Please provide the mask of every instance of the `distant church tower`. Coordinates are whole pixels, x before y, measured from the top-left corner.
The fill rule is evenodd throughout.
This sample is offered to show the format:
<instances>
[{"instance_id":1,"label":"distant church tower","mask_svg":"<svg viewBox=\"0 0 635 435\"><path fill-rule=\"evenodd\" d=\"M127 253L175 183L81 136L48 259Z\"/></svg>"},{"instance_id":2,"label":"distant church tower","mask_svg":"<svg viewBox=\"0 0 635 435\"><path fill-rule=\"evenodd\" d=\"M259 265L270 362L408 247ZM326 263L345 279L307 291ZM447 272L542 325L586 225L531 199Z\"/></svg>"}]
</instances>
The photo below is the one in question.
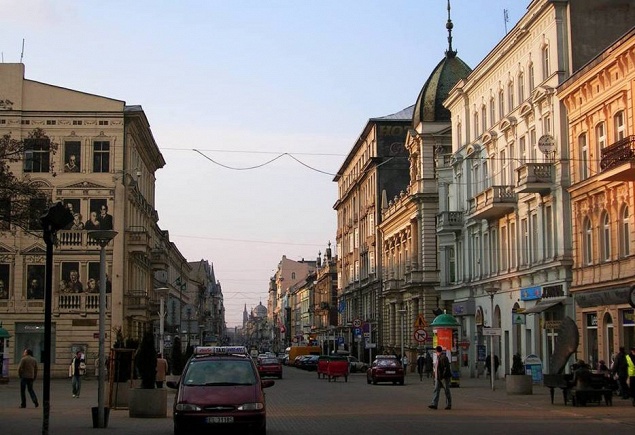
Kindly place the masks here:
<instances>
[{"instance_id":1,"label":"distant church tower","mask_svg":"<svg viewBox=\"0 0 635 435\"><path fill-rule=\"evenodd\" d=\"M249 318L247 309L245 304L244 308L243 317L243 328L245 327L248 322Z\"/></svg>"}]
</instances>

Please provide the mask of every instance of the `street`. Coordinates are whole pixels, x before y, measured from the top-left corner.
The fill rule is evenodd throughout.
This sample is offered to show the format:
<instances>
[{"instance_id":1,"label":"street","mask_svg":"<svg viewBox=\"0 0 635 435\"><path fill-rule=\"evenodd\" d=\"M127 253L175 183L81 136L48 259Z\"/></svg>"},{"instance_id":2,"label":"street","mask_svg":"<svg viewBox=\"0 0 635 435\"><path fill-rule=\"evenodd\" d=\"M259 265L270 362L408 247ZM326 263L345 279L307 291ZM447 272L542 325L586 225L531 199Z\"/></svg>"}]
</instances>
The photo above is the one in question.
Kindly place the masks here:
<instances>
[{"instance_id":1,"label":"street","mask_svg":"<svg viewBox=\"0 0 635 435\"><path fill-rule=\"evenodd\" d=\"M268 409L268 435L314 435L353 433L374 434L418 434L425 431L430 433L517 434L557 433L561 435L569 434L628 433L635 431L635 409L630 401L615 397L613 407L593 405L582 407L565 406L557 390L554 405L550 403L548 388L534 384L534 394L527 396L507 396L503 380L496 380L496 390L492 392L488 378L461 380L461 387L452 389L453 401L452 410L442 410L446 403L442 392L438 410L428 409L432 393L432 381L425 378L421 383L417 374L409 373L404 386L388 384L368 385L364 374L351 374L347 383L342 379L332 382L316 378L318 374L284 366L284 378L266 390ZM97 381L93 378L83 381L81 399L72 399L70 379L54 379L51 384L50 434L83 433L87 430L108 433L139 435L167 435L172 433L171 408L166 419L130 419L127 410L111 410L108 429L92 429L91 408L97 404ZM19 409L19 381L12 378L8 385L0 385L0 434L42 434L42 381L36 381L36 391L40 400L40 408L35 409L29 400L27 409ZM167 403L171 406L173 394L170 389Z\"/></svg>"}]
</instances>

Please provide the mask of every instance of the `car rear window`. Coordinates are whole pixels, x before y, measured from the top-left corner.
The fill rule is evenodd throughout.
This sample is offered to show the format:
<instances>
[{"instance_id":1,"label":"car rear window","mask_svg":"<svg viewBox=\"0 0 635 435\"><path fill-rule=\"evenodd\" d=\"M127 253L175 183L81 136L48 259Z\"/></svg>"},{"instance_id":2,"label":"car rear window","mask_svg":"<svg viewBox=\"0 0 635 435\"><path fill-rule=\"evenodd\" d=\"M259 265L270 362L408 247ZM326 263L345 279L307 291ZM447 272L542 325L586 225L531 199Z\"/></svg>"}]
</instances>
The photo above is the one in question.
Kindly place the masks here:
<instances>
[{"instance_id":1,"label":"car rear window","mask_svg":"<svg viewBox=\"0 0 635 435\"><path fill-rule=\"evenodd\" d=\"M379 359L381 360L377 360L377 366L382 367L395 367L399 364L397 360L391 359Z\"/></svg>"},{"instance_id":2,"label":"car rear window","mask_svg":"<svg viewBox=\"0 0 635 435\"><path fill-rule=\"evenodd\" d=\"M192 361L184 377L184 384L188 386L232 385L254 385L256 382L256 377L250 360L218 359L220 360L204 360Z\"/></svg>"},{"instance_id":3,"label":"car rear window","mask_svg":"<svg viewBox=\"0 0 635 435\"><path fill-rule=\"evenodd\" d=\"M275 358L265 358L261 360L261 364L264 365L269 365L273 364L278 365L279 363L279 361Z\"/></svg>"}]
</instances>

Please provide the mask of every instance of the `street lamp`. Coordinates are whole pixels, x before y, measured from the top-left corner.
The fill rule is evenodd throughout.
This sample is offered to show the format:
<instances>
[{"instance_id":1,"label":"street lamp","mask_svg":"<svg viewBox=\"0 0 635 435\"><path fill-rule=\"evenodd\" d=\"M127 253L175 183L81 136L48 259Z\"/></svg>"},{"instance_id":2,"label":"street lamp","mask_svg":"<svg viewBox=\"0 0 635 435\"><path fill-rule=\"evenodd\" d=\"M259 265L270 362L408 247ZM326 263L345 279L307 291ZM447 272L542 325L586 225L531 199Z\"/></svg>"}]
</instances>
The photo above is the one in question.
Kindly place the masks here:
<instances>
[{"instance_id":1,"label":"street lamp","mask_svg":"<svg viewBox=\"0 0 635 435\"><path fill-rule=\"evenodd\" d=\"M495 361L494 348L494 337L493 333L490 337L490 366L491 388L493 392L495 389L494 382L495 370L494 359ZM484 289L490 296L491 307L490 316L490 328L493 328L494 318L494 295L500 290L496 287L489 287Z\"/></svg>"},{"instance_id":2,"label":"street lamp","mask_svg":"<svg viewBox=\"0 0 635 435\"><path fill-rule=\"evenodd\" d=\"M106 301L106 257L105 248L108 244L118 233L112 230L93 230L87 232L88 237L92 239L98 243L100 247L100 286L99 290L100 294L99 301L99 344L98 359L99 363L98 370L98 413L97 428L105 428L104 388L105 372L105 354L104 350L105 344L105 323Z\"/></svg>"},{"instance_id":3,"label":"street lamp","mask_svg":"<svg viewBox=\"0 0 635 435\"><path fill-rule=\"evenodd\" d=\"M164 322L166 313L165 312L165 299L168 295L170 289L166 287L161 287L156 289L155 288L155 293L159 295L160 301L159 321L160 327L159 337L160 335L159 342L159 351L162 357L164 352Z\"/></svg>"},{"instance_id":4,"label":"street lamp","mask_svg":"<svg viewBox=\"0 0 635 435\"><path fill-rule=\"evenodd\" d=\"M398 310L398 312L401 316L401 359L403 362L404 350L404 341L405 319L405 315L407 311L406 309L402 309Z\"/></svg>"}]
</instances>

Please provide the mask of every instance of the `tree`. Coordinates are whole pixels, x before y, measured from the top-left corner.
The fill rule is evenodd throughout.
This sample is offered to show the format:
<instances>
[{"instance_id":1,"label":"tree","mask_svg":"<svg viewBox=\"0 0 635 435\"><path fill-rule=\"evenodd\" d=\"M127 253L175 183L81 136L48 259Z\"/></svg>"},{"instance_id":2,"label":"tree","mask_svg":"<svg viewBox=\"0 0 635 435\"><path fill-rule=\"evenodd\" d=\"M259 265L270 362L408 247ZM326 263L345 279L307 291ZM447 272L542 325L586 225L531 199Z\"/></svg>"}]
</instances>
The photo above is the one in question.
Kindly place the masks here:
<instances>
[{"instance_id":1,"label":"tree","mask_svg":"<svg viewBox=\"0 0 635 435\"><path fill-rule=\"evenodd\" d=\"M43 173L55 175L52 156L57 152L58 145L52 142L42 129L38 128L29 133L26 139L20 140L12 138L10 134L0 136L0 227L7 228L11 225L19 227L28 232L41 230L39 219L41 215L45 213L50 203L50 199L46 192L40 189L40 185L32 181L31 173ZM16 176L13 171L18 167L22 163L21 172L25 176Z\"/></svg>"}]
</instances>

